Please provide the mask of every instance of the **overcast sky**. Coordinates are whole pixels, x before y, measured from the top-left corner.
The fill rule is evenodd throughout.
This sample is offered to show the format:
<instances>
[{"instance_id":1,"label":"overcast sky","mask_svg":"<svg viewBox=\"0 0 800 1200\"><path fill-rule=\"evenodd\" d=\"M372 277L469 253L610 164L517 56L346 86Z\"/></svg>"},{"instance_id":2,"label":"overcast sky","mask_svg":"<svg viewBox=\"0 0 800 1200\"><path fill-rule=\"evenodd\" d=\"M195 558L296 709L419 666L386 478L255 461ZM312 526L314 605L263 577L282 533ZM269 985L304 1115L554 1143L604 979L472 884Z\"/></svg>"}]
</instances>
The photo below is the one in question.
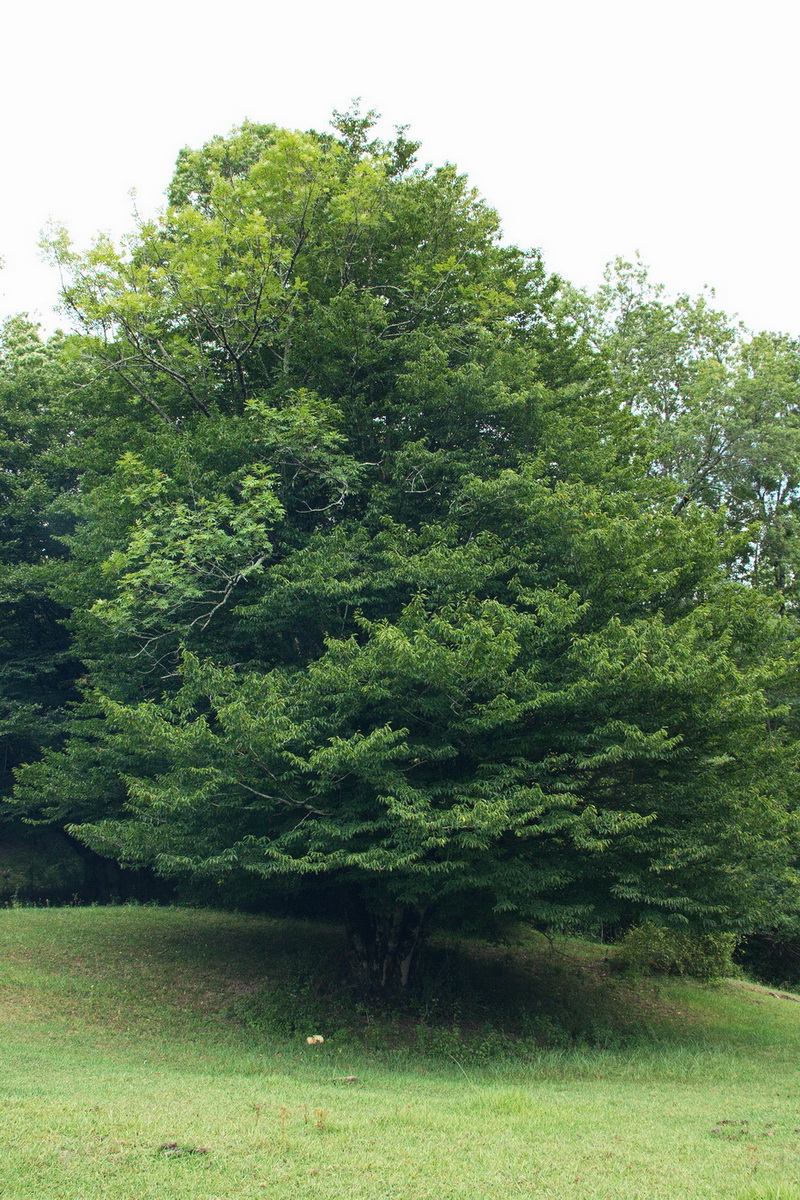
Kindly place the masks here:
<instances>
[{"instance_id":1,"label":"overcast sky","mask_svg":"<svg viewBox=\"0 0 800 1200\"><path fill-rule=\"evenodd\" d=\"M58 280L40 262L37 239L49 219L65 223L81 246L100 228L117 235L131 226L131 188L143 214L160 206L178 149L227 131L245 118L301 128L325 128L332 108L346 108L355 95L383 114L381 133L403 123L422 144L423 161L454 161L499 211L507 239L542 249L548 266L583 286L596 286L608 259L638 251L670 289L697 292L705 283L715 287L719 304L751 326L800 333L798 155L800 7L795 0L673 0L668 4L642 0L495 0L471 7L467 0L405 0L401 3L246 0L142 0L126 5L112 0L32 1L7 7L2 20L0 79L3 166L0 193L0 315L28 309L51 327Z\"/></svg>"}]
</instances>

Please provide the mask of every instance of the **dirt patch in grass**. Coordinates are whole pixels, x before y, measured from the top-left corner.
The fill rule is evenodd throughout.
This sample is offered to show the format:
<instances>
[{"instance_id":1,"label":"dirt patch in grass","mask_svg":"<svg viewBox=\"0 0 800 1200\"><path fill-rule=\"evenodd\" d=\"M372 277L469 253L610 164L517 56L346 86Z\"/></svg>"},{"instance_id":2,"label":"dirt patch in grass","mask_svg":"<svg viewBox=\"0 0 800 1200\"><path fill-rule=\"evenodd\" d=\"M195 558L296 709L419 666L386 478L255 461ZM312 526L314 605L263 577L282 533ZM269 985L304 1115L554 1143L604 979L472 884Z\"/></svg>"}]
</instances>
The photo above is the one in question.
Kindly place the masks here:
<instances>
[{"instance_id":1,"label":"dirt patch in grass","mask_svg":"<svg viewBox=\"0 0 800 1200\"><path fill-rule=\"evenodd\" d=\"M9 1026L24 1024L36 1024L47 1019L51 1012L50 1007L40 995L30 995L18 990L0 986L0 1025Z\"/></svg>"}]
</instances>

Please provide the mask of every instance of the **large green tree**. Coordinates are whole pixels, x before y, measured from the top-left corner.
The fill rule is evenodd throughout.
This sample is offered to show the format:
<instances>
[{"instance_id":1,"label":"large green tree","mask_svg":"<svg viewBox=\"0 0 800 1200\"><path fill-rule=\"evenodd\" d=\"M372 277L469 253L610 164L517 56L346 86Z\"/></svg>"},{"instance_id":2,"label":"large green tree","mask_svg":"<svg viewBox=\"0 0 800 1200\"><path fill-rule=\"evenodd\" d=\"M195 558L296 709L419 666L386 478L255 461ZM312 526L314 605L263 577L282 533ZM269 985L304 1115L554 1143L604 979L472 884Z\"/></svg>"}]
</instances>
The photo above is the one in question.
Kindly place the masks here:
<instances>
[{"instance_id":1,"label":"large green tree","mask_svg":"<svg viewBox=\"0 0 800 1200\"><path fill-rule=\"evenodd\" d=\"M780 621L767 600L725 575L732 551L722 518L683 498L679 482L643 464L639 415L608 384L608 371L537 256L500 244L497 218L452 167L416 169L413 142L374 140L368 116L340 114L330 135L251 125L180 156L165 217L142 226L122 251L103 240L80 256L61 235L52 247L70 281L63 296L83 329L83 353L108 375L116 423L113 441L102 436L72 497L71 569L58 586L87 675L87 702L75 717L70 745L24 771L19 797L32 810L73 821L90 847L168 873L285 882L330 879L345 900L354 968L367 987L386 992L408 987L428 922L505 912L548 922L657 913L674 919L735 928L759 909L765 874L784 867L791 749L774 729L763 683L780 649Z\"/></svg>"}]
</instances>

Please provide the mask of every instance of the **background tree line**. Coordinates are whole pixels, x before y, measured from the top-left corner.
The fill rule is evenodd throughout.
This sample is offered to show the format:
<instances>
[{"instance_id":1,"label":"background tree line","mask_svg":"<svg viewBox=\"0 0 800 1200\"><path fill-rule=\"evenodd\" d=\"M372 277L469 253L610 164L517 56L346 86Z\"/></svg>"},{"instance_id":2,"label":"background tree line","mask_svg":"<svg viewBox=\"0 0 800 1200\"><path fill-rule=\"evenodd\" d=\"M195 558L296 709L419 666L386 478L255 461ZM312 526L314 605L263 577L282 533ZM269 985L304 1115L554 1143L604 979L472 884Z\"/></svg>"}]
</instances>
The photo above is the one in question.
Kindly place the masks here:
<instances>
[{"instance_id":1,"label":"background tree line","mask_svg":"<svg viewBox=\"0 0 800 1200\"><path fill-rule=\"evenodd\" d=\"M51 240L76 332L44 340L24 317L6 324L0 357L3 614L0 715L7 829L22 818L66 835L108 893L115 864L187 882L223 897L323 896L347 918L354 975L369 989L390 993L410 986L427 929L439 921L487 928L510 915L547 926L656 920L743 933L796 919L796 624L800 347L787 336L747 334L703 297L667 299L639 263L616 263L597 295L582 294L548 272L539 255L501 244L498 217L452 167L417 167L413 141L374 139L370 114L337 114L331 135L251 124L179 156L165 212L117 248L104 238L80 255L62 232Z\"/></svg>"}]
</instances>

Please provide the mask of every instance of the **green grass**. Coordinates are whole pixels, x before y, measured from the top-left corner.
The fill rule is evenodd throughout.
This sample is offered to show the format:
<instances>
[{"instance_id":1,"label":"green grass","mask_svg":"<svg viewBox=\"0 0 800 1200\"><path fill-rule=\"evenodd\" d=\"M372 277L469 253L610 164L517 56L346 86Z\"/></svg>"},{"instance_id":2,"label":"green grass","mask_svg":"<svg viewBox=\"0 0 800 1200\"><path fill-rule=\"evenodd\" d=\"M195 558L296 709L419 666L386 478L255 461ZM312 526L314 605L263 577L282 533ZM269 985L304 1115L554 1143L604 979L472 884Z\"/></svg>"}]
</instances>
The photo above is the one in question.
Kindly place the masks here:
<instances>
[{"instance_id":1,"label":"green grass","mask_svg":"<svg viewBox=\"0 0 800 1200\"><path fill-rule=\"evenodd\" d=\"M290 1007L298 960L328 962L337 946L337 930L294 922L198 911L122 908L0 910L0 1196L5 1200L335 1200L474 1200L510 1198L677 1200L690 1197L747 1200L800 1200L800 1005L739 981L708 988L685 983L628 986L604 975L601 950L566 944L555 953L533 941L516 955L475 946L476 994L459 1026L416 1017L393 1023L356 1015L342 1028L346 998L331 990L331 1026L325 1024L325 993L311 997L314 1028L274 1020L278 1004L259 1006L271 994ZM563 1008L572 985L581 1004L604 1010L587 1013L585 1036L571 1011L554 1049L508 1031L494 1043L479 1022L485 976L518 989L551 987ZM557 1027L546 997L531 992L532 1029ZM309 1004L308 988L299 987L297 1012ZM320 1032L325 1044L308 1047L304 1036ZM505 1015L522 1012L518 995Z\"/></svg>"}]
</instances>

